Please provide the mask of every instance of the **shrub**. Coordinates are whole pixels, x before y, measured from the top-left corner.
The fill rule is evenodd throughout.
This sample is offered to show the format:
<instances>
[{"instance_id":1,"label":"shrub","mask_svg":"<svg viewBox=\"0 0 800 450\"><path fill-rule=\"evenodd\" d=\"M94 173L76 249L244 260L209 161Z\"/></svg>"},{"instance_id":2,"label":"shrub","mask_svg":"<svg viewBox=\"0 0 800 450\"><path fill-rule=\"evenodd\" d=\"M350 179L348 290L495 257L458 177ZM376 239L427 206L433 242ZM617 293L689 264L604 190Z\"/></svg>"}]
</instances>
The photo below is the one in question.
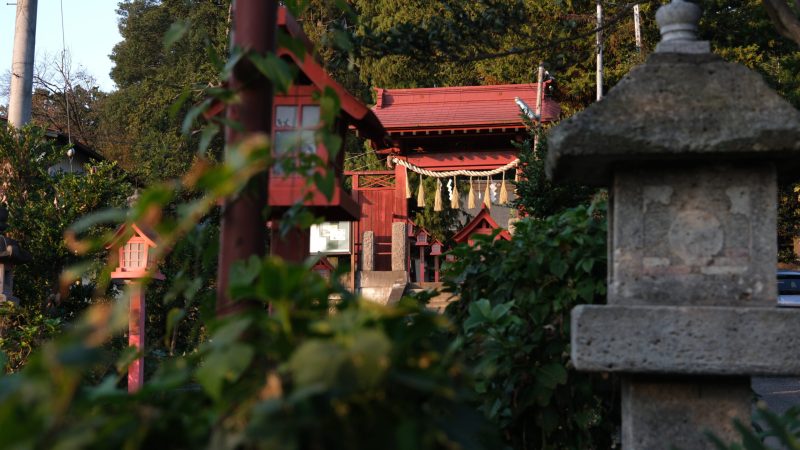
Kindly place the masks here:
<instances>
[{"instance_id":1,"label":"shrub","mask_svg":"<svg viewBox=\"0 0 800 450\"><path fill-rule=\"evenodd\" d=\"M600 302L605 298L606 242L605 202L597 202L589 206L581 206L541 220L530 218L517 222L512 241L494 240L489 236L477 237L475 247L460 246L452 251L457 260L446 268L446 289L458 295L461 300L448 306L447 312L457 324L457 340L461 342L461 350L477 370L474 388L480 400L480 408L488 418L500 427L508 444L519 449L535 448L540 449L611 448L616 419L610 381L605 376L576 372L570 366L570 311L576 304Z\"/></svg>"}]
</instances>

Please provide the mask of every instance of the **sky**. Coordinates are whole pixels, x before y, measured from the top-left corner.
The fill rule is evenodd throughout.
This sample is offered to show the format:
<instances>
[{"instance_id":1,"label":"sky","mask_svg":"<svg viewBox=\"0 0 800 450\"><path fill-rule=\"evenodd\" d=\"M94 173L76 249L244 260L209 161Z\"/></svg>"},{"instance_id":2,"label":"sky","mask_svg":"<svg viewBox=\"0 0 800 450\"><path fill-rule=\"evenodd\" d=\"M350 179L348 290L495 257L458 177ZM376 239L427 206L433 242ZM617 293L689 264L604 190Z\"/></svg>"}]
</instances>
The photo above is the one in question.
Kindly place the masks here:
<instances>
[{"instance_id":1,"label":"sky","mask_svg":"<svg viewBox=\"0 0 800 450\"><path fill-rule=\"evenodd\" d=\"M98 85L105 91L114 91L115 86L109 75L112 65L109 56L114 45L121 40L118 30L116 10L119 0L38 0L35 58L37 62L47 54L60 57L62 48L61 7L63 1L63 7L66 48L71 54L73 70L80 65L97 80ZM11 68L16 6L7 4L15 0L0 0L0 73L3 77Z\"/></svg>"}]
</instances>

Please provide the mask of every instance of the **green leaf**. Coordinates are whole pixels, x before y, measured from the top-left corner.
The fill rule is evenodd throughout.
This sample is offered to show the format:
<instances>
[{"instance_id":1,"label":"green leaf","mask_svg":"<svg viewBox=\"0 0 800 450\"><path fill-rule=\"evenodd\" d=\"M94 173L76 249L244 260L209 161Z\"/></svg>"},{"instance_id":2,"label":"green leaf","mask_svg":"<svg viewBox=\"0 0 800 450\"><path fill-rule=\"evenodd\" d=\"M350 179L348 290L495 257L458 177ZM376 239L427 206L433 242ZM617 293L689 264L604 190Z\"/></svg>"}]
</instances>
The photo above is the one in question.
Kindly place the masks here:
<instances>
[{"instance_id":1,"label":"green leaf","mask_svg":"<svg viewBox=\"0 0 800 450\"><path fill-rule=\"evenodd\" d=\"M167 316L166 331L165 338L165 342L169 342L171 338L173 331L178 324L186 315L186 311L180 308L172 308L169 312Z\"/></svg>"},{"instance_id":2,"label":"green leaf","mask_svg":"<svg viewBox=\"0 0 800 450\"><path fill-rule=\"evenodd\" d=\"M292 53L301 61L305 58L306 52L306 48L304 43L302 40L294 38L281 29L279 29L277 35L277 39L279 47L289 50Z\"/></svg>"},{"instance_id":3,"label":"green leaf","mask_svg":"<svg viewBox=\"0 0 800 450\"><path fill-rule=\"evenodd\" d=\"M165 34L163 40L164 48L169 49L186 34L190 27L189 21L177 21L172 23L170 27Z\"/></svg>"},{"instance_id":4,"label":"green leaf","mask_svg":"<svg viewBox=\"0 0 800 450\"><path fill-rule=\"evenodd\" d=\"M561 363L551 363L537 369L536 373L537 379L542 385L554 390L557 385L566 383L567 377L567 372Z\"/></svg>"},{"instance_id":5,"label":"green leaf","mask_svg":"<svg viewBox=\"0 0 800 450\"><path fill-rule=\"evenodd\" d=\"M238 343L223 349L219 349L208 354L202 366L197 370L196 375L197 380L205 390L213 399L218 400L221 398L221 393L224 381L235 382L247 368L252 360L254 355L254 350L251 346L240 343Z\"/></svg>"},{"instance_id":6,"label":"green leaf","mask_svg":"<svg viewBox=\"0 0 800 450\"><path fill-rule=\"evenodd\" d=\"M192 107L187 113L183 121L181 129L184 135L189 135L192 128L196 119L202 114L212 105L213 99L208 98L199 104Z\"/></svg>"},{"instance_id":7,"label":"green leaf","mask_svg":"<svg viewBox=\"0 0 800 450\"><path fill-rule=\"evenodd\" d=\"M295 76L296 70L285 61L278 57L274 54L270 53L265 56L253 53L248 56L250 60L260 72L272 82L276 92L287 93Z\"/></svg>"},{"instance_id":8,"label":"green leaf","mask_svg":"<svg viewBox=\"0 0 800 450\"><path fill-rule=\"evenodd\" d=\"M342 30L338 29L334 29L332 33L333 41L334 45L340 49L346 52L350 52L353 50L354 46L348 33Z\"/></svg>"},{"instance_id":9,"label":"green leaf","mask_svg":"<svg viewBox=\"0 0 800 450\"><path fill-rule=\"evenodd\" d=\"M168 112L171 119L174 119L187 100L191 97L192 93L187 87L184 87L181 93L177 99L169 106Z\"/></svg>"},{"instance_id":10,"label":"green leaf","mask_svg":"<svg viewBox=\"0 0 800 450\"><path fill-rule=\"evenodd\" d=\"M332 200L336 185L336 178L332 170L327 170L322 174L318 173L314 173L313 177L314 183L317 188L328 200Z\"/></svg>"},{"instance_id":11,"label":"green leaf","mask_svg":"<svg viewBox=\"0 0 800 450\"><path fill-rule=\"evenodd\" d=\"M560 279L564 276L569 268L568 264L564 260L560 258L556 257L551 260L549 266L550 271L556 276Z\"/></svg>"},{"instance_id":12,"label":"green leaf","mask_svg":"<svg viewBox=\"0 0 800 450\"><path fill-rule=\"evenodd\" d=\"M211 124L204 127L201 133L198 150L201 155L205 155L206 152L214 136L218 134L220 130L219 125Z\"/></svg>"},{"instance_id":13,"label":"green leaf","mask_svg":"<svg viewBox=\"0 0 800 450\"><path fill-rule=\"evenodd\" d=\"M249 327L252 322L252 319L248 317L242 317L225 324L214 332L208 342L209 345L213 348L224 348L231 345L238 340L242 333Z\"/></svg>"},{"instance_id":14,"label":"green leaf","mask_svg":"<svg viewBox=\"0 0 800 450\"><path fill-rule=\"evenodd\" d=\"M302 344L292 355L287 366L296 384L301 388L317 384L329 387L334 385L341 367L348 360L348 354L342 347L335 343L326 340L312 339Z\"/></svg>"}]
</instances>

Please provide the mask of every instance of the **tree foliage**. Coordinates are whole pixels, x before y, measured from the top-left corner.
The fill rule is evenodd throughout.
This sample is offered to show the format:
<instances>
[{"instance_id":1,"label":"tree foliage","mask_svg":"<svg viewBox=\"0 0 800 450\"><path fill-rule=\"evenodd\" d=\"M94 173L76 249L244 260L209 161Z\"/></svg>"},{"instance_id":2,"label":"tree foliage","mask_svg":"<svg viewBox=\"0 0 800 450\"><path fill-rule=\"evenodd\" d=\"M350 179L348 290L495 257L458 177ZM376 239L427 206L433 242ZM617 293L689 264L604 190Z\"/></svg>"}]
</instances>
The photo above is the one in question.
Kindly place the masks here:
<instances>
[{"instance_id":1,"label":"tree foliage","mask_svg":"<svg viewBox=\"0 0 800 450\"><path fill-rule=\"evenodd\" d=\"M570 312L576 304L603 302L605 297L606 236L605 205L601 202L567 210L543 219L525 218L516 223L512 241L495 240L487 236L475 236L475 247L461 245L452 251L456 261L445 267L445 287L460 298L446 308L456 325L456 341L462 344L460 350L477 371L474 387L483 412L501 431L511 448L524 449L599 449L612 448L612 435L618 419L615 415L610 383L603 376L575 371L570 364Z\"/></svg>"},{"instance_id":2,"label":"tree foliage","mask_svg":"<svg viewBox=\"0 0 800 450\"><path fill-rule=\"evenodd\" d=\"M0 337L0 350L6 352L10 360L7 370L17 370L26 360L33 348L60 329L59 324L74 320L80 312L99 300L92 298L92 289L97 280L99 269L105 264L106 256L104 251L95 251L86 259L77 255L66 244L63 235L68 226L83 216L103 209L123 206L132 188L114 162L96 162L84 168L85 173L52 171L53 165L63 159L66 149L47 138L41 128L29 126L20 131L0 126L0 188L9 212L9 229L5 234L20 242L20 247L32 254L32 261L14 267L14 293L20 300L20 308L3 307L0 311L0 319L7 331ZM65 283L62 279L62 270L79 261L86 261L85 277ZM107 225L92 228L89 232L96 235L110 229Z\"/></svg>"},{"instance_id":3,"label":"tree foliage","mask_svg":"<svg viewBox=\"0 0 800 450\"><path fill-rule=\"evenodd\" d=\"M230 1L128 0L120 3L118 11L120 33L123 40L114 47L111 58L115 65L110 74L118 89L110 94L104 105L105 124L109 127L104 133L115 137L104 150L107 155L120 162L121 166L144 184L183 175L194 161L199 135L185 136L181 132L182 120L190 105L204 99L206 90L221 83L218 71L209 52L216 58L227 53L227 39ZM169 46L165 46L164 37L167 31L180 32L182 38ZM212 143L211 154L221 155L221 140L217 139Z\"/></svg>"}]
</instances>

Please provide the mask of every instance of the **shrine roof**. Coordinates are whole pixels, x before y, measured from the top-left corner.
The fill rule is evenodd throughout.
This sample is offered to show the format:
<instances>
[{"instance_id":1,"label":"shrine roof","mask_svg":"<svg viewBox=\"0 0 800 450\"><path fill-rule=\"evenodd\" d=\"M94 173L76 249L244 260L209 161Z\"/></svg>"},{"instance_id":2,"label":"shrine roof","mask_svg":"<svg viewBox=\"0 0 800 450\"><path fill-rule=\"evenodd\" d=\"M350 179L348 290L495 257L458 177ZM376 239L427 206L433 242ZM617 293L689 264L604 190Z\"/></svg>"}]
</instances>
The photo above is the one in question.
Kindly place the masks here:
<instances>
[{"instance_id":1,"label":"shrine roof","mask_svg":"<svg viewBox=\"0 0 800 450\"><path fill-rule=\"evenodd\" d=\"M510 240L511 236L509 232L501 227L499 225L492 217L489 209L483 206L478 214L457 233L453 236L453 240L457 243L469 242L470 238L475 234L488 234L485 229L498 230L502 230L495 236L495 240L499 239Z\"/></svg>"},{"instance_id":2,"label":"shrine roof","mask_svg":"<svg viewBox=\"0 0 800 450\"><path fill-rule=\"evenodd\" d=\"M372 109L388 131L429 129L505 127L514 128L524 128L520 109L514 101L517 96L534 109L536 104L537 83L483 86L468 86L436 88L394 89L376 88L377 103ZM549 122L558 119L561 111L559 104L548 96L544 96L542 107L543 122Z\"/></svg>"}]
</instances>

